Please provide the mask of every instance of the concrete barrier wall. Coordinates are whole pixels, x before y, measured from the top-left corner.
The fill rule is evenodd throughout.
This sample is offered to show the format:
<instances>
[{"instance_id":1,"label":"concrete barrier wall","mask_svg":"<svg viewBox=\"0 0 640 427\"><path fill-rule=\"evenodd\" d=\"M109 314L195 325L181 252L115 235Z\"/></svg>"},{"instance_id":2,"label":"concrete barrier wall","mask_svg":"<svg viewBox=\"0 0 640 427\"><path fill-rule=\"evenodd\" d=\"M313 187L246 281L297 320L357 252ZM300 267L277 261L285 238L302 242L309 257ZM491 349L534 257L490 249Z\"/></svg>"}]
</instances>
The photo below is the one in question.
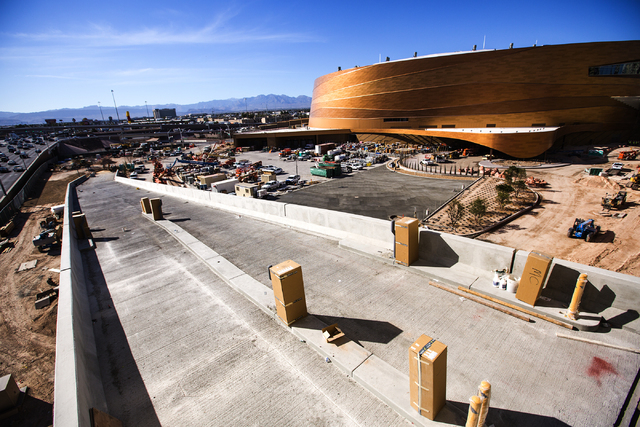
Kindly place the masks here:
<instances>
[{"instance_id":1,"label":"concrete barrier wall","mask_svg":"<svg viewBox=\"0 0 640 427\"><path fill-rule=\"evenodd\" d=\"M582 310L597 313L611 307L624 311L629 310L640 310L640 278L611 271L554 258L546 282L545 291L555 299L569 304L573 294L578 277L582 273L586 273L588 277L588 282L583 295L580 306ZM515 258L513 272L516 277L521 277L528 256L530 252L526 251L518 251Z\"/></svg>"},{"instance_id":2,"label":"concrete barrier wall","mask_svg":"<svg viewBox=\"0 0 640 427\"><path fill-rule=\"evenodd\" d=\"M469 267L469 273L485 272L498 269L509 269L516 251L515 249L499 245L431 230L421 230L419 240L420 259L436 266L450 267L457 264Z\"/></svg>"},{"instance_id":3,"label":"concrete barrier wall","mask_svg":"<svg viewBox=\"0 0 640 427\"><path fill-rule=\"evenodd\" d=\"M393 240L389 221L366 217L340 212L314 208L260 199L241 197L225 194L195 189L171 186L143 181L138 181L120 177L114 177L117 182L203 204L222 210L270 221L311 232L324 234L339 239L347 238L374 240L381 246L391 249Z\"/></svg>"},{"instance_id":4,"label":"concrete barrier wall","mask_svg":"<svg viewBox=\"0 0 640 427\"><path fill-rule=\"evenodd\" d=\"M65 205L62 243L57 322L54 400L54 426L90 426L90 408L96 408L106 413L107 407L98 362L81 252L78 247L74 222L71 218L71 213L78 207L75 187L86 180L85 176L68 184Z\"/></svg>"},{"instance_id":5,"label":"concrete barrier wall","mask_svg":"<svg viewBox=\"0 0 640 427\"><path fill-rule=\"evenodd\" d=\"M389 221L340 212L272 201L240 197L206 191L164 185L116 177L116 181L129 185L208 205L215 208L275 222L287 226L340 239L350 239L392 250L394 240ZM510 268L517 277L521 276L529 252L459 236L428 230L421 230L419 241L420 260L428 266L439 267L452 267L470 274L489 277L491 270ZM624 310L638 309L640 300L637 296L640 289L640 278L560 260L553 261L548 288L557 298L570 300L577 277L582 272L589 274L589 283L583 299L583 307L593 309L597 301L611 302L610 306Z\"/></svg>"}]
</instances>

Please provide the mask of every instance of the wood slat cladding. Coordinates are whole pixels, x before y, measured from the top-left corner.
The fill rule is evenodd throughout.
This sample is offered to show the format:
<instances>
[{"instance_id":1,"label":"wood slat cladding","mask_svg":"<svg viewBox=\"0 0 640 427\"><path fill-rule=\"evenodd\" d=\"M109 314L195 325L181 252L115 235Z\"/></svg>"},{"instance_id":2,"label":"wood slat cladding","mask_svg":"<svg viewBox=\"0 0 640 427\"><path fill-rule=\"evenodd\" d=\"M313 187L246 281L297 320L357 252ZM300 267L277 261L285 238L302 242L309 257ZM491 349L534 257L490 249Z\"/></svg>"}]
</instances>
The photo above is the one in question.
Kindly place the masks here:
<instances>
[{"instance_id":1,"label":"wood slat cladding","mask_svg":"<svg viewBox=\"0 0 640 427\"><path fill-rule=\"evenodd\" d=\"M632 130L638 119L638 110L611 98L615 96L640 96L640 76L589 76L589 67L640 61L640 40L533 47L492 51L480 51L386 62L337 72L320 77L315 81L309 126L321 128L347 128L357 134L364 134L367 128L399 135L405 130L422 128L421 134L439 136L441 132L435 133L423 128L453 125L457 128L477 128L492 124L498 127L530 127L537 122L552 127L573 124L604 124L622 131ZM456 134L453 138L468 140L519 157L532 157L540 154L553 145L552 137L558 137L558 132L547 132L543 135L499 134L473 136ZM387 119L404 118L402 122Z\"/></svg>"}]
</instances>

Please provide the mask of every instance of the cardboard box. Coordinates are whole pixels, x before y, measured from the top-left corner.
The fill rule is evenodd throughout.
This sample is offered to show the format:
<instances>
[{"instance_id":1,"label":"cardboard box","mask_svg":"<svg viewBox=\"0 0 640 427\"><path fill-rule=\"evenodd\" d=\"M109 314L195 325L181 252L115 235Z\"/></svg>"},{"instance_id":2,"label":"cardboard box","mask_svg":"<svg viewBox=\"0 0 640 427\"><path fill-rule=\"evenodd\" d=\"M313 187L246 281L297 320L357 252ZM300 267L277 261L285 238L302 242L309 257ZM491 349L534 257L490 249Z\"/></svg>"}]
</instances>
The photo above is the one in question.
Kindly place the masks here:
<instances>
[{"instance_id":1,"label":"cardboard box","mask_svg":"<svg viewBox=\"0 0 640 427\"><path fill-rule=\"evenodd\" d=\"M275 266L270 267L270 273L274 295L277 300L279 300L286 305L305 297L304 288L301 266L292 260L288 260Z\"/></svg>"},{"instance_id":2,"label":"cardboard box","mask_svg":"<svg viewBox=\"0 0 640 427\"><path fill-rule=\"evenodd\" d=\"M296 301L286 304L285 304L280 300L276 298L275 301L276 308L276 312L279 318L288 326L303 317L307 315L306 301L304 296Z\"/></svg>"},{"instance_id":3,"label":"cardboard box","mask_svg":"<svg viewBox=\"0 0 640 427\"><path fill-rule=\"evenodd\" d=\"M151 207L151 211L153 215L153 219L155 220L159 220L163 219L162 208L161 209L162 204L162 200L158 198L155 198L150 200Z\"/></svg>"},{"instance_id":4,"label":"cardboard box","mask_svg":"<svg viewBox=\"0 0 640 427\"><path fill-rule=\"evenodd\" d=\"M87 222L86 217L84 213L74 212L72 216L74 223L76 234L78 239L91 238L90 233Z\"/></svg>"},{"instance_id":5,"label":"cardboard box","mask_svg":"<svg viewBox=\"0 0 640 427\"><path fill-rule=\"evenodd\" d=\"M410 378L410 405L423 416L433 421L438 413L446 404L447 358L447 346L440 342L425 335L421 335L412 345L409 350Z\"/></svg>"},{"instance_id":6,"label":"cardboard box","mask_svg":"<svg viewBox=\"0 0 640 427\"><path fill-rule=\"evenodd\" d=\"M277 175L272 171L262 171L261 174L261 182L265 183L273 180L277 180Z\"/></svg>"},{"instance_id":7,"label":"cardboard box","mask_svg":"<svg viewBox=\"0 0 640 427\"><path fill-rule=\"evenodd\" d=\"M400 264L408 266L418 260L419 256L418 236L419 230L419 221L414 218L405 217L395 221L395 261Z\"/></svg>"},{"instance_id":8,"label":"cardboard box","mask_svg":"<svg viewBox=\"0 0 640 427\"><path fill-rule=\"evenodd\" d=\"M336 341L342 337L345 336L344 332L338 327L337 323L330 325L322 329L323 335L325 338L326 342L330 343Z\"/></svg>"},{"instance_id":9,"label":"cardboard box","mask_svg":"<svg viewBox=\"0 0 640 427\"><path fill-rule=\"evenodd\" d=\"M141 198L141 202L142 212L146 214L148 214L152 213L151 206L150 202L148 197L143 197L145 198Z\"/></svg>"},{"instance_id":10,"label":"cardboard box","mask_svg":"<svg viewBox=\"0 0 640 427\"><path fill-rule=\"evenodd\" d=\"M534 306L543 289L553 258L544 254L532 251L528 256L516 294L517 299L533 306Z\"/></svg>"}]
</instances>

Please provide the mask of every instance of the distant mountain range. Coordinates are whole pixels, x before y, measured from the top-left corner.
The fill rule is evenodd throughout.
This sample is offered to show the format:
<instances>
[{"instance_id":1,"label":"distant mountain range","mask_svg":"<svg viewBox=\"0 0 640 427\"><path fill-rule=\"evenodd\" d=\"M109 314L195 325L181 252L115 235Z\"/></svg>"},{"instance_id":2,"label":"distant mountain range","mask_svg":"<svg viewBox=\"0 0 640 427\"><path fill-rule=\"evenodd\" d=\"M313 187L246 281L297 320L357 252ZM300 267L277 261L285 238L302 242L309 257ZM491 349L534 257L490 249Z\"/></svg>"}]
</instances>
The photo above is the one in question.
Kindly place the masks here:
<instances>
[{"instance_id":1,"label":"distant mountain range","mask_svg":"<svg viewBox=\"0 0 640 427\"><path fill-rule=\"evenodd\" d=\"M185 105L174 104L154 105L149 105L147 115L147 106L128 106L124 105L118 106L118 113L122 121L126 118L126 113L128 110L132 118L153 116L153 109L175 108L177 115L204 113L211 114L230 113L252 111L304 109L310 108L312 98L307 96L290 97L285 95L278 95L270 94L244 98L234 98L223 100L214 100ZM0 126L23 124L44 124L46 119L53 119L67 121L74 119L79 122L84 118L100 120L106 119L110 116L116 119L117 115L114 106L102 105L102 113L98 105L74 109L60 109L29 113L0 112Z\"/></svg>"}]
</instances>

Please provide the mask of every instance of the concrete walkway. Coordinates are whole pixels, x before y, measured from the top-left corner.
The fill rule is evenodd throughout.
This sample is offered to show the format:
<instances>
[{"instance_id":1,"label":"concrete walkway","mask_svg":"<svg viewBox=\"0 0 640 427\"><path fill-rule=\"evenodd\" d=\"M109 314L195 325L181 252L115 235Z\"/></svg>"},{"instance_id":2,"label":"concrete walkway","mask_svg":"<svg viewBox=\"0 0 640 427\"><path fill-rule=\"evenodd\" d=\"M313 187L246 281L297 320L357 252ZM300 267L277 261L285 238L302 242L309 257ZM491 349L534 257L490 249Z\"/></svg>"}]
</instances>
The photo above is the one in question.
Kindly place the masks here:
<instances>
[{"instance_id":1,"label":"concrete walkway","mask_svg":"<svg viewBox=\"0 0 640 427\"><path fill-rule=\"evenodd\" d=\"M141 216L139 198L155 194L95 178L83 185L80 202L97 241L96 259L91 261L96 329L103 365L103 377L110 410L126 420L128 425L158 425L221 425L232 420L246 420L240 424L280 425L321 424L402 425L398 407L393 411L347 377L345 372L383 398L392 396L400 407L406 400L401 391L408 375L408 347L422 333L435 337L449 346L448 415L465 414L468 400L483 379L491 381L494 391L488 423L498 426L579 425L611 425L620 414L640 364L640 355L557 339L554 332L572 333L546 322L526 323L429 286L422 274L340 249L334 241L163 196L167 221L157 226ZM308 308L313 316L291 328L292 334L269 314L270 286L265 267L292 258L303 266ZM351 340L338 348L324 344L317 334L318 326L337 322ZM620 345L633 346L637 336L618 329L595 337ZM265 386L244 389L247 377ZM335 360L327 365L316 351ZM234 290L246 289L247 300ZM279 396L290 403L281 407ZM210 274L211 268L226 279ZM401 389L394 390L395 378Z\"/></svg>"}]
</instances>

